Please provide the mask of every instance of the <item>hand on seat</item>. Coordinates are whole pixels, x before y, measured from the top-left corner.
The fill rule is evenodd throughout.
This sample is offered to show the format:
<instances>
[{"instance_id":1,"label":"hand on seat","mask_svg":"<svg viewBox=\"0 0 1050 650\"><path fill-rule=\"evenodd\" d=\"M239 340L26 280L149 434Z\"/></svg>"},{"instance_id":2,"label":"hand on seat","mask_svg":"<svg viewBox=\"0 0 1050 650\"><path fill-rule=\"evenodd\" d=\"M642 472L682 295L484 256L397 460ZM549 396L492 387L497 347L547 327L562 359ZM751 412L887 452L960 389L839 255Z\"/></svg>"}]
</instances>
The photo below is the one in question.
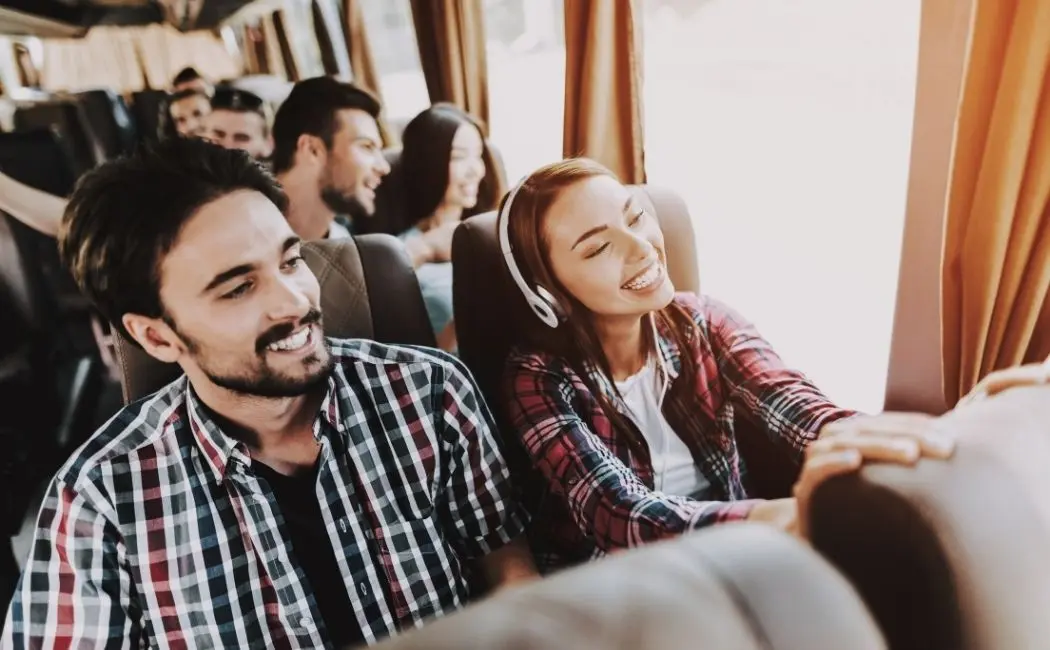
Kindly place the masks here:
<instances>
[{"instance_id":1,"label":"hand on seat","mask_svg":"<svg viewBox=\"0 0 1050 650\"><path fill-rule=\"evenodd\" d=\"M807 515L811 498L817 487L831 477L855 471L867 462L880 462L912 465L922 458L947 459L954 452L954 441L944 435L936 426L937 419L931 416L913 413L886 413L874 416L861 416L835 422L825 427L817 440L808 447L801 474L793 489L795 499L781 499L759 503L754 509L749 519L771 524L805 539L809 538Z\"/></svg>"},{"instance_id":2,"label":"hand on seat","mask_svg":"<svg viewBox=\"0 0 1050 650\"><path fill-rule=\"evenodd\" d=\"M1050 385L1050 356L1044 363L1029 364L1005 369L993 372L985 377L965 396L957 403L956 408L964 407L977 401L994 396L1011 388L1038 385Z\"/></svg>"}]
</instances>

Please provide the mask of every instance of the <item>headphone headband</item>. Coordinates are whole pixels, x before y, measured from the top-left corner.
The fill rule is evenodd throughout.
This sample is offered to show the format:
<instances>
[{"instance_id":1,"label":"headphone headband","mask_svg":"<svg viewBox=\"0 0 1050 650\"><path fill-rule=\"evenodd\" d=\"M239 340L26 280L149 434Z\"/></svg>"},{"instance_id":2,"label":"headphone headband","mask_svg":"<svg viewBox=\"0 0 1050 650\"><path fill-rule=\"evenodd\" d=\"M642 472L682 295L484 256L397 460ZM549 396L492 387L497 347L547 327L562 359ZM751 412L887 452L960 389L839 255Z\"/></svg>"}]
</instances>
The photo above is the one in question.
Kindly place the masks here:
<instances>
[{"instance_id":1,"label":"headphone headband","mask_svg":"<svg viewBox=\"0 0 1050 650\"><path fill-rule=\"evenodd\" d=\"M509 235L509 217L512 204L518 193L527 180L527 178L517 184L510 192L499 213L497 227L500 246L505 264L512 278L530 307L540 320L552 328L556 328L560 321L555 308L556 302L553 296L544 287L537 285L535 291L530 287L523 277L514 257Z\"/></svg>"}]
</instances>

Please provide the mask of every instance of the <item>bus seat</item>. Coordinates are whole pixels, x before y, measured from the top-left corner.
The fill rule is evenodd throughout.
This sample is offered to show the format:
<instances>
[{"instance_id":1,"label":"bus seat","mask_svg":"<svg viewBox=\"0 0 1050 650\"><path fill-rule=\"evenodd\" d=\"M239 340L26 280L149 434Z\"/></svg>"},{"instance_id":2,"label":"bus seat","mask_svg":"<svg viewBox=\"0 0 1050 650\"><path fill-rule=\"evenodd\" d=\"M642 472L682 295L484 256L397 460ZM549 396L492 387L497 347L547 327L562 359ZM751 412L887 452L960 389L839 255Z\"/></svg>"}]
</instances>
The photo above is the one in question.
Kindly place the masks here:
<instances>
[{"instance_id":1,"label":"bus seat","mask_svg":"<svg viewBox=\"0 0 1050 650\"><path fill-rule=\"evenodd\" d=\"M68 148L63 145L60 134L56 129L41 128L15 132L0 133L0 171L21 183L56 196L67 196L72 192L76 179L76 170L74 161Z\"/></svg>"},{"instance_id":2,"label":"bus seat","mask_svg":"<svg viewBox=\"0 0 1050 650\"><path fill-rule=\"evenodd\" d=\"M946 414L940 423L946 433L957 439L956 453L949 461L921 461L914 467L872 464L856 475L837 477L814 493L810 511L813 545L855 585L892 647L934 650L980 650L1045 647L1050 636L1050 566L1046 552L1050 544L1050 406L1050 386L1011 389L996 397Z\"/></svg>"},{"instance_id":3,"label":"bus seat","mask_svg":"<svg viewBox=\"0 0 1050 650\"><path fill-rule=\"evenodd\" d=\"M376 190L376 208L374 216L364 219L359 219L355 224L358 233L374 233L378 232L397 235L411 227L408 223L406 199L406 184L400 166L401 147L384 149L384 154L390 166L391 170ZM497 147L490 142L487 145L494 159L502 186L507 186L502 157ZM502 197L495 197L497 201Z\"/></svg>"},{"instance_id":4,"label":"bus seat","mask_svg":"<svg viewBox=\"0 0 1050 650\"><path fill-rule=\"evenodd\" d=\"M75 94L98 145L106 159L112 159L130 152L138 141L138 135L128 107L123 97L108 89L96 89Z\"/></svg>"},{"instance_id":5,"label":"bus seat","mask_svg":"<svg viewBox=\"0 0 1050 650\"><path fill-rule=\"evenodd\" d=\"M104 153L97 145L81 106L77 102L70 100L50 100L33 104L17 109L14 116L15 130L20 131L43 129L57 130L62 142L74 164L74 173L76 177L93 168L104 159Z\"/></svg>"},{"instance_id":6,"label":"bus seat","mask_svg":"<svg viewBox=\"0 0 1050 650\"><path fill-rule=\"evenodd\" d=\"M321 308L324 314L324 330L328 336L340 338L366 338L385 343L435 346L435 341L412 265L400 241L389 235L375 234L346 239L338 239L309 242L303 247L304 257L321 284ZM118 334L116 341L125 403L147 396L181 375L178 365L161 363Z\"/></svg>"},{"instance_id":7,"label":"bus seat","mask_svg":"<svg viewBox=\"0 0 1050 650\"><path fill-rule=\"evenodd\" d=\"M171 121L168 117L168 93L162 90L145 90L137 92L132 95L131 113L132 113L140 140L144 142L155 142L161 139L176 135Z\"/></svg>"},{"instance_id":8,"label":"bus seat","mask_svg":"<svg viewBox=\"0 0 1050 650\"><path fill-rule=\"evenodd\" d=\"M379 644L376 650L537 650L553 648L584 650L685 650L691 648L806 650L875 650L887 647L876 625L851 586L830 565L799 541L760 524L727 524L598 561L495 594L456 613Z\"/></svg>"}]
</instances>

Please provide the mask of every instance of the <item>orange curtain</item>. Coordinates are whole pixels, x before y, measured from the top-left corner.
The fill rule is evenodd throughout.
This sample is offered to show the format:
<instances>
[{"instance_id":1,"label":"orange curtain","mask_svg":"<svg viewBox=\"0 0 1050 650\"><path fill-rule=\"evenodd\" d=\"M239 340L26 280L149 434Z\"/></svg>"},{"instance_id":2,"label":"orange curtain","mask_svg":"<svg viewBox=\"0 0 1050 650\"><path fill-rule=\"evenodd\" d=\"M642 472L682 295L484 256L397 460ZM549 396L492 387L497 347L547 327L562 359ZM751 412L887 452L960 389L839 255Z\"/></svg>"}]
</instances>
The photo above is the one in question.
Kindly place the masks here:
<instances>
[{"instance_id":1,"label":"orange curtain","mask_svg":"<svg viewBox=\"0 0 1050 650\"><path fill-rule=\"evenodd\" d=\"M262 41L268 73L282 78L288 81L294 81L285 63L284 52L281 45L281 40L279 36L275 14L268 14L263 17L261 21Z\"/></svg>"},{"instance_id":2,"label":"orange curtain","mask_svg":"<svg viewBox=\"0 0 1050 650\"><path fill-rule=\"evenodd\" d=\"M288 80L295 82L301 79L295 53L291 43L290 36L287 25L288 21L285 19L284 10L280 10L272 13L272 23L274 32Z\"/></svg>"},{"instance_id":3,"label":"orange curtain","mask_svg":"<svg viewBox=\"0 0 1050 650\"><path fill-rule=\"evenodd\" d=\"M1050 336L1038 330L1050 325L1047 296L1050 286L1050 45L1050 3L1046 0L978 0L968 56L965 83L957 122L946 227L943 275L943 354L946 402L951 406L989 371L1045 358L1050 352Z\"/></svg>"},{"instance_id":4,"label":"orange curtain","mask_svg":"<svg viewBox=\"0 0 1050 650\"><path fill-rule=\"evenodd\" d=\"M452 102L487 124L489 120L486 45L482 0L410 0L420 59L431 102Z\"/></svg>"},{"instance_id":5,"label":"orange curtain","mask_svg":"<svg viewBox=\"0 0 1050 650\"><path fill-rule=\"evenodd\" d=\"M379 83L379 79L371 49L367 36L360 0L342 0L342 14L344 22L344 34L351 65L354 84L370 91L384 104ZM378 121L384 146L389 147L398 145L398 138L382 117Z\"/></svg>"},{"instance_id":6,"label":"orange curtain","mask_svg":"<svg viewBox=\"0 0 1050 650\"><path fill-rule=\"evenodd\" d=\"M641 86L641 31L636 24L641 14L634 0L568 0L564 3L566 47L565 112L563 142L563 153L566 157L585 156L595 159L615 172L625 184L645 183L643 148Z\"/></svg>"}]
</instances>

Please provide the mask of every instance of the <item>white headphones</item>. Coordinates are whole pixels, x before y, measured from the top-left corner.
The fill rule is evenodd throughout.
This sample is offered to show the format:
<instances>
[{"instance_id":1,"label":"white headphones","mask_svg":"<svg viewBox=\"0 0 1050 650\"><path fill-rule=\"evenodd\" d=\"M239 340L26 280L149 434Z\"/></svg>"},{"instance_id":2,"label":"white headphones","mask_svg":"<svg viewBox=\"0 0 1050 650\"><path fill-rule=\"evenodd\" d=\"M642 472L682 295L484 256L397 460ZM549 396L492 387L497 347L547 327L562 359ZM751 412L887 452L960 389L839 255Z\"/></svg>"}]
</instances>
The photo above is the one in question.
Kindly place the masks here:
<instances>
[{"instance_id":1,"label":"white headphones","mask_svg":"<svg viewBox=\"0 0 1050 650\"><path fill-rule=\"evenodd\" d=\"M525 181L523 180L514 187L509 194L498 216L498 233L501 250L507 267L513 279L532 310L542 322L552 328L557 328L561 320L560 315L561 311L555 298L547 289L537 284L535 290L530 287L523 277L515 261L509 237L509 216L512 203Z\"/></svg>"}]
</instances>

